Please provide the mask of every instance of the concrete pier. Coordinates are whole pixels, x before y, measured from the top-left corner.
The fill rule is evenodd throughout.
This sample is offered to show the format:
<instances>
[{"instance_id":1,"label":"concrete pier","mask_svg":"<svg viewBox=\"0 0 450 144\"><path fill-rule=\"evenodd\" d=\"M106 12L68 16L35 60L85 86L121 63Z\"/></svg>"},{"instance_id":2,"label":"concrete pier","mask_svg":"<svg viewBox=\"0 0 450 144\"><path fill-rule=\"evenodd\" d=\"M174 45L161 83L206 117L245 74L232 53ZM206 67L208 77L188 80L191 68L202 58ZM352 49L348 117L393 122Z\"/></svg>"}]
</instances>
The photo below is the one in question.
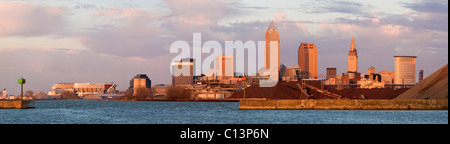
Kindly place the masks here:
<instances>
[{"instance_id":1,"label":"concrete pier","mask_svg":"<svg viewBox=\"0 0 450 144\"><path fill-rule=\"evenodd\" d=\"M28 106L29 102L28 101L12 100L11 101L7 100L0 100L0 109L25 109L30 107Z\"/></svg>"},{"instance_id":2,"label":"concrete pier","mask_svg":"<svg viewBox=\"0 0 450 144\"><path fill-rule=\"evenodd\" d=\"M239 109L242 110L448 110L448 99L431 100L419 99L396 99L382 100L378 99L350 100L326 99L322 99L318 100L239 100Z\"/></svg>"}]
</instances>

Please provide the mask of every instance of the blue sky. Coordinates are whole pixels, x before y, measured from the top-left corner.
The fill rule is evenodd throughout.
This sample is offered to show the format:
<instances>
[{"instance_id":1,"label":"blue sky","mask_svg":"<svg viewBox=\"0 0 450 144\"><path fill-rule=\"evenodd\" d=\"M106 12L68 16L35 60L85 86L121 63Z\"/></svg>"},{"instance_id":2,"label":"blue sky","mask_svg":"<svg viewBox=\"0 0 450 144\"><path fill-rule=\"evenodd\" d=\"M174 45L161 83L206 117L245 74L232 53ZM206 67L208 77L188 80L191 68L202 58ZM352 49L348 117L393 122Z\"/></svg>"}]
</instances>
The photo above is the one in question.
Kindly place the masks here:
<instances>
[{"instance_id":1,"label":"blue sky","mask_svg":"<svg viewBox=\"0 0 450 144\"><path fill-rule=\"evenodd\" d=\"M120 90L127 88L130 80L137 73L147 73L154 84L164 83L168 85L171 81L169 70L170 61L175 55L169 53L170 43L179 40L192 41L192 32L202 32L202 40L230 41L259 41L264 40L266 30L272 19L279 30L281 45L281 63L291 67L297 64L297 49L301 42L315 42L319 52L319 73L324 74L327 66L337 67L339 74L347 70L347 57L352 35L355 35L359 58L359 71L364 74L369 67L374 66L377 71L387 70L394 71L394 55L417 55L417 77L419 70L423 69L426 76L448 63L448 0L381 0L373 1L293 0L156 0L149 1L133 0L122 1L116 0L77 0L29 0L27 1L0 1L0 88L7 88L9 93L18 94L17 78L23 76L29 80L26 89L48 92L54 83L65 82L116 82Z\"/></svg>"}]
</instances>

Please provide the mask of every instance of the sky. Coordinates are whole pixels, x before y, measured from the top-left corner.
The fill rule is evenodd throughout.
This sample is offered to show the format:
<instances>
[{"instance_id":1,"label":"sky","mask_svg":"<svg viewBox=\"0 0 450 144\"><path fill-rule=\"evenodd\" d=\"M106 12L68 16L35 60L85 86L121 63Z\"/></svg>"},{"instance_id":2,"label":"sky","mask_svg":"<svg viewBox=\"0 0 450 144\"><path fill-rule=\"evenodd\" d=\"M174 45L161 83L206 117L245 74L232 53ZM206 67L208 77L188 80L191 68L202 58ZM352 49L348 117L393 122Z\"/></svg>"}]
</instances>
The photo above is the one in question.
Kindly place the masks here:
<instances>
[{"instance_id":1,"label":"sky","mask_svg":"<svg viewBox=\"0 0 450 144\"><path fill-rule=\"evenodd\" d=\"M147 74L152 81L152 84L171 84L170 62L175 55L169 52L170 45L177 40L187 41L192 46L193 33L202 33L202 42L213 40L220 42L229 41L265 41L265 31L273 20L280 34L281 63L289 67L297 65L297 50L301 42L311 42L316 44L319 53L318 60L319 74L325 74L328 66L336 67L339 75L347 71L347 58L352 35L354 35L359 58L359 72L365 73L368 68L374 66L378 72L383 70L394 71L394 55L417 55L416 72L417 79L419 70L424 70L424 77L428 76L441 67L448 63L448 0L378 0L374 1L362 0L358 1L338 0L205 0L153 0L149 1L135 0L27 0L25 1L0 1L0 89L6 88L9 94L19 94L20 87L16 80L22 76L28 80L24 90L48 92L55 83L71 82L90 83L104 83L115 82L120 90L125 90L133 76L142 73Z\"/></svg>"}]
</instances>

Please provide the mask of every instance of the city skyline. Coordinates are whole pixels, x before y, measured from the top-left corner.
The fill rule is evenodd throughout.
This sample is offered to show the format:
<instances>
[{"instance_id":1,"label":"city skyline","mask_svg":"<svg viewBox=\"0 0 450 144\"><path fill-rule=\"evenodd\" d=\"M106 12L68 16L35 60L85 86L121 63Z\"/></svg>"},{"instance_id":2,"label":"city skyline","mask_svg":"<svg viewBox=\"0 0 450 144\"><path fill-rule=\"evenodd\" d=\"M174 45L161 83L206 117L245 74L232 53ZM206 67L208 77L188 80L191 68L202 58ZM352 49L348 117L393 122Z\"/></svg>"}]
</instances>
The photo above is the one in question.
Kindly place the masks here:
<instances>
[{"instance_id":1,"label":"city skyline","mask_svg":"<svg viewBox=\"0 0 450 144\"><path fill-rule=\"evenodd\" d=\"M448 62L448 1L383 1L377 2L357 1L310 1L302 2L282 1L275 4L268 1L207 1L197 0L189 3L177 0L154 1L150 2L125 1L92 2L88 1L71 2L63 1L33 1L0 2L0 19L7 19L0 26L7 29L0 29L0 89L7 88L9 94L17 94L19 87L16 81L22 76L28 80L25 89L48 92L53 84L64 82L113 82L118 84L118 89L125 90L129 85L129 77L142 73L148 74L153 84L170 84L170 59L174 57L167 50L172 41L180 40L191 41L193 32L201 32L203 37L202 41L215 40L223 41L228 40L263 40L268 24L273 20L279 30L281 63L289 67L297 65L297 53L298 45L303 42L312 42L317 45L319 54L318 65L319 74L325 74L328 66L336 67L338 75L347 71L347 60L350 37L354 34L357 41L359 73L373 66L379 71L385 70L394 71L394 55L417 55L416 73L423 69L425 78Z\"/></svg>"}]
</instances>

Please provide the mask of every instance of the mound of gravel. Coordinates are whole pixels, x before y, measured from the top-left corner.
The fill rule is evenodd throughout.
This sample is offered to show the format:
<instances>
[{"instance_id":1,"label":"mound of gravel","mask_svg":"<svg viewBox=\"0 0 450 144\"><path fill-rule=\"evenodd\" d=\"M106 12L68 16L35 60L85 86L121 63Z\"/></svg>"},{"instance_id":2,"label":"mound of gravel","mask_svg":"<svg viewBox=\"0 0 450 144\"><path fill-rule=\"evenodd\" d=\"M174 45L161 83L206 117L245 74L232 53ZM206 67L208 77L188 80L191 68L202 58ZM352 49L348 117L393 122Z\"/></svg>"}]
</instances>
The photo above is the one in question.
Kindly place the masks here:
<instances>
[{"instance_id":1,"label":"mound of gravel","mask_svg":"<svg viewBox=\"0 0 450 144\"><path fill-rule=\"evenodd\" d=\"M448 64L447 64L419 83L415 86L410 89L399 96L395 99L448 99Z\"/></svg>"}]
</instances>

